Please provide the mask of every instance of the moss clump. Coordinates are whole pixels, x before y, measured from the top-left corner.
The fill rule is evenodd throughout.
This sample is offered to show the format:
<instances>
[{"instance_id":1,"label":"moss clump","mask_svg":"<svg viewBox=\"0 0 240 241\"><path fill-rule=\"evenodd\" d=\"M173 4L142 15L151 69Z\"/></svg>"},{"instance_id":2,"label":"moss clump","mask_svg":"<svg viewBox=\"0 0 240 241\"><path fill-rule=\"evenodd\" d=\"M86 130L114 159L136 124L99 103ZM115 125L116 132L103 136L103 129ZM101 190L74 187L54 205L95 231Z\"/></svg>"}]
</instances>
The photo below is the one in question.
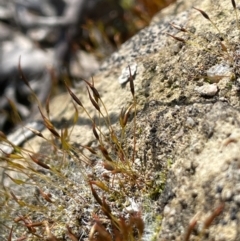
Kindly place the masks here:
<instances>
[{"instance_id":1,"label":"moss clump","mask_svg":"<svg viewBox=\"0 0 240 241\"><path fill-rule=\"evenodd\" d=\"M13 153L3 153L1 160L4 164L4 176L3 189L1 193L1 227L1 236L7 238L11 233L16 239L35 240L75 240L116 240L142 240L144 232L144 217L148 211L142 204L147 201L150 206L156 196L161 194L166 176L166 171L156 177L159 181L153 180L150 184L149 179L152 175L149 171L149 167L138 162L138 155L136 151L136 111L137 99L132 77L130 77L130 90L132 97L132 102L126 109L122 109L119 119L119 127L114 127L111 123L109 115L104 103L98 91L92 83L85 81L89 100L98 118L92 117L89 110L85 108L78 96L66 85L67 90L73 101L74 115L70 121L74 126L78 120L80 110L86 113L92 126L92 132L94 139L89 145L83 145L71 142L71 135L73 128L56 128L50 118L48 108L46 114L39 102L39 110L44 124L51 134L48 138L38 131L30 129L43 143L39 152L11 144L3 134L1 138L2 143L13 147ZM127 137L132 129L132 141ZM27 86L29 86L22 72L21 74ZM104 125L108 131L103 131ZM133 120L129 121L132 114Z\"/></svg>"}]
</instances>

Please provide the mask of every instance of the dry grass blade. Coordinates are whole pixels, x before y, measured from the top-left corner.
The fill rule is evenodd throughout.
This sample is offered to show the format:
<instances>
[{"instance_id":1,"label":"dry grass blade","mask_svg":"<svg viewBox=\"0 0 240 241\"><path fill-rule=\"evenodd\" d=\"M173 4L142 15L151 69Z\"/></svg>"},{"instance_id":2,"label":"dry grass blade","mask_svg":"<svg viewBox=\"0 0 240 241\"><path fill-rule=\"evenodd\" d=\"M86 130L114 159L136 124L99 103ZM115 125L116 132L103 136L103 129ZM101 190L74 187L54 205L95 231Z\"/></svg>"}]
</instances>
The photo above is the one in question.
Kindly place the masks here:
<instances>
[{"instance_id":1,"label":"dry grass blade","mask_svg":"<svg viewBox=\"0 0 240 241\"><path fill-rule=\"evenodd\" d=\"M124 115L125 111L123 107L121 110L121 112L119 117L119 121L121 128L124 128L124 123L123 125L124 121L123 123L124 117Z\"/></svg>"},{"instance_id":2,"label":"dry grass blade","mask_svg":"<svg viewBox=\"0 0 240 241\"><path fill-rule=\"evenodd\" d=\"M12 238L13 226L12 227L9 234L7 241L12 241Z\"/></svg>"},{"instance_id":3,"label":"dry grass blade","mask_svg":"<svg viewBox=\"0 0 240 241\"><path fill-rule=\"evenodd\" d=\"M224 52L228 52L227 48L223 42L220 42L221 48Z\"/></svg>"},{"instance_id":4,"label":"dry grass blade","mask_svg":"<svg viewBox=\"0 0 240 241\"><path fill-rule=\"evenodd\" d=\"M191 235L197 223L197 219L195 217L190 223L188 226L188 227L185 234L184 241L189 241Z\"/></svg>"},{"instance_id":5,"label":"dry grass blade","mask_svg":"<svg viewBox=\"0 0 240 241\"><path fill-rule=\"evenodd\" d=\"M22 70L21 65L21 55L19 58L18 66L18 70L20 74L20 77L32 92L33 92L33 91L30 85L29 84L29 83L27 79Z\"/></svg>"},{"instance_id":6,"label":"dry grass blade","mask_svg":"<svg viewBox=\"0 0 240 241\"><path fill-rule=\"evenodd\" d=\"M89 182L92 193L96 201L102 206L102 202L100 198L97 193L93 187L91 182Z\"/></svg>"},{"instance_id":7,"label":"dry grass blade","mask_svg":"<svg viewBox=\"0 0 240 241\"><path fill-rule=\"evenodd\" d=\"M11 159L14 160L23 160L24 159L22 155L20 154L12 153L8 155L8 157L11 161Z\"/></svg>"},{"instance_id":8,"label":"dry grass blade","mask_svg":"<svg viewBox=\"0 0 240 241\"><path fill-rule=\"evenodd\" d=\"M59 239L54 236L51 232L47 221L45 221L44 224L46 230L47 236L47 240L50 241L61 241Z\"/></svg>"},{"instance_id":9,"label":"dry grass blade","mask_svg":"<svg viewBox=\"0 0 240 241\"><path fill-rule=\"evenodd\" d=\"M103 198L102 205L102 209L105 214L109 219L113 221L112 218L111 210L110 207L106 202L105 198Z\"/></svg>"},{"instance_id":10,"label":"dry grass blade","mask_svg":"<svg viewBox=\"0 0 240 241\"><path fill-rule=\"evenodd\" d=\"M93 106L100 112L101 112L100 109L100 108L98 104L92 97L89 91L88 87L87 86L87 90L89 97L89 98Z\"/></svg>"},{"instance_id":11,"label":"dry grass blade","mask_svg":"<svg viewBox=\"0 0 240 241\"><path fill-rule=\"evenodd\" d=\"M193 7L193 8L201 13L203 17L210 21L211 22L212 22L210 18L207 13L202 10L195 7Z\"/></svg>"},{"instance_id":12,"label":"dry grass blade","mask_svg":"<svg viewBox=\"0 0 240 241\"><path fill-rule=\"evenodd\" d=\"M223 203L219 205L213 212L206 220L204 223L204 229L205 229L209 228L215 218L221 214L224 208L224 203Z\"/></svg>"},{"instance_id":13,"label":"dry grass blade","mask_svg":"<svg viewBox=\"0 0 240 241\"><path fill-rule=\"evenodd\" d=\"M116 169L114 165L113 166L112 162L103 161L105 162L103 162L103 166L106 170L110 171L114 171Z\"/></svg>"},{"instance_id":14,"label":"dry grass blade","mask_svg":"<svg viewBox=\"0 0 240 241\"><path fill-rule=\"evenodd\" d=\"M231 0L233 8L236 10L236 4L235 0Z\"/></svg>"},{"instance_id":15,"label":"dry grass blade","mask_svg":"<svg viewBox=\"0 0 240 241\"><path fill-rule=\"evenodd\" d=\"M240 29L239 25L239 21L237 9L235 0L231 0L233 8L234 8L234 10L236 17L236 21L238 29Z\"/></svg>"},{"instance_id":16,"label":"dry grass blade","mask_svg":"<svg viewBox=\"0 0 240 241\"><path fill-rule=\"evenodd\" d=\"M185 43L187 42L182 38L172 35L168 33L166 33L167 35L173 38L178 41Z\"/></svg>"},{"instance_id":17,"label":"dry grass blade","mask_svg":"<svg viewBox=\"0 0 240 241\"><path fill-rule=\"evenodd\" d=\"M22 241L27 240L27 236L24 236L22 237L19 238L15 240L17 241Z\"/></svg>"},{"instance_id":18,"label":"dry grass blade","mask_svg":"<svg viewBox=\"0 0 240 241\"><path fill-rule=\"evenodd\" d=\"M47 139L42 135L41 131L40 133L39 131L27 126L24 126L25 128L29 130L34 134L44 139Z\"/></svg>"},{"instance_id":19,"label":"dry grass blade","mask_svg":"<svg viewBox=\"0 0 240 241\"><path fill-rule=\"evenodd\" d=\"M59 134L55 129L52 123L47 118L43 113L44 112L42 112L40 107L38 107L41 115L43 119L44 123L44 124L46 127L55 137L60 138L60 135Z\"/></svg>"},{"instance_id":20,"label":"dry grass blade","mask_svg":"<svg viewBox=\"0 0 240 241\"><path fill-rule=\"evenodd\" d=\"M79 240L72 232L69 226L67 224L66 226L67 230L67 234L69 238L73 241L78 241Z\"/></svg>"},{"instance_id":21,"label":"dry grass blade","mask_svg":"<svg viewBox=\"0 0 240 241\"><path fill-rule=\"evenodd\" d=\"M207 13L200 9L193 7L193 8L201 13L204 18L211 22L211 23L216 30L217 30L221 37L220 38L221 41L225 40L224 39L224 38L221 32L217 26L210 18L207 14Z\"/></svg>"},{"instance_id":22,"label":"dry grass blade","mask_svg":"<svg viewBox=\"0 0 240 241\"><path fill-rule=\"evenodd\" d=\"M96 155L98 153L91 148L92 147L87 146L81 146L91 152L92 154Z\"/></svg>"},{"instance_id":23,"label":"dry grass blade","mask_svg":"<svg viewBox=\"0 0 240 241\"><path fill-rule=\"evenodd\" d=\"M111 133L111 139L113 142L114 143L118 145L119 144L118 139L116 135L112 130Z\"/></svg>"},{"instance_id":24,"label":"dry grass blade","mask_svg":"<svg viewBox=\"0 0 240 241\"><path fill-rule=\"evenodd\" d=\"M90 181L90 183L95 185L101 189L107 192L109 192L109 189L103 182L99 181Z\"/></svg>"},{"instance_id":25,"label":"dry grass blade","mask_svg":"<svg viewBox=\"0 0 240 241\"><path fill-rule=\"evenodd\" d=\"M12 169L21 171L25 170L25 166L22 165L18 163L15 163L11 161L9 161L6 159L8 162L8 166L14 168Z\"/></svg>"},{"instance_id":26,"label":"dry grass blade","mask_svg":"<svg viewBox=\"0 0 240 241\"><path fill-rule=\"evenodd\" d=\"M176 29L183 32L188 32L186 29L181 26L177 25L173 23L170 23L171 26Z\"/></svg>"},{"instance_id":27,"label":"dry grass blade","mask_svg":"<svg viewBox=\"0 0 240 241\"><path fill-rule=\"evenodd\" d=\"M46 110L47 115L49 118L50 110L49 106L50 100L50 96L48 95L46 102L45 108Z\"/></svg>"},{"instance_id":28,"label":"dry grass blade","mask_svg":"<svg viewBox=\"0 0 240 241\"><path fill-rule=\"evenodd\" d=\"M91 88L95 101L98 102L99 98L100 100L100 95L98 91L94 86L94 80L92 77L92 84L85 80L84 80L87 85Z\"/></svg>"},{"instance_id":29,"label":"dry grass blade","mask_svg":"<svg viewBox=\"0 0 240 241\"><path fill-rule=\"evenodd\" d=\"M38 222L34 223L29 223L25 225L30 228L33 227L38 227L43 225L43 222Z\"/></svg>"},{"instance_id":30,"label":"dry grass blade","mask_svg":"<svg viewBox=\"0 0 240 241\"><path fill-rule=\"evenodd\" d=\"M137 234L136 237L133 232L133 229L136 228L135 224L131 218L130 219L129 221L128 221L123 218L120 219L121 229L121 241L128 240L139 240L137 241L141 240L137 238Z\"/></svg>"},{"instance_id":31,"label":"dry grass blade","mask_svg":"<svg viewBox=\"0 0 240 241\"><path fill-rule=\"evenodd\" d=\"M92 241L113 241L112 237L111 236L107 231L103 225L98 221L96 220L94 225L92 227L89 234L89 240Z\"/></svg>"},{"instance_id":32,"label":"dry grass blade","mask_svg":"<svg viewBox=\"0 0 240 241\"><path fill-rule=\"evenodd\" d=\"M13 178L9 175L6 173L5 174L6 176L12 180L15 184L20 185L24 184L25 182L19 179Z\"/></svg>"},{"instance_id":33,"label":"dry grass blade","mask_svg":"<svg viewBox=\"0 0 240 241\"><path fill-rule=\"evenodd\" d=\"M101 152L106 159L107 160L111 162L113 161L110 157L108 152L106 148L104 146L100 145L99 144L99 148Z\"/></svg>"},{"instance_id":34,"label":"dry grass blade","mask_svg":"<svg viewBox=\"0 0 240 241\"><path fill-rule=\"evenodd\" d=\"M67 90L72 98L79 106L83 107L82 103L79 99L71 90L67 85L65 81L65 85L67 89Z\"/></svg>"},{"instance_id":35,"label":"dry grass blade","mask_svg":"<svg viewBox=\"0 0 240 241\"><path fill-rule=\"evenodd\" d=\"M31 222L28 218L24 217L22 217L21 222L22 220L25 226L26 227L27 227L29 233L30 233L34 234L36 231L37 230L33 227L31 227Z\"/></svg>"},{"instance_id":36,"label":"dry grass blade","mask_svg":"<svg viewBox=\"0 0 240 241\"><path fill-rule=\"evenodd\" d=\"M138 231L140 237L142 237L143 233L144 233L144 229L145 227L144 222L141 216L141 212L137 212L132 218L131 216L130 223L133 226L134 225Z\"/></svg>"},{"instance_id":37,"label":"dry grass blade","mask_svg":"<svg viewBox=\"0 0 240 241\"><path fill-rule=\"evenodd\" d=\"M129 80L130 84L130 88L133 98L135 96L135 92L133 80L133 76L132 75L130 66L128 66L129 70L130 77Z\"/></svg>"},{"instance_id":38,"label":"dry grass blade","mask_svg":"<svg viewBox=\"0 0 240 241\"><path fill-rule=\"evenodd\" d=\"M68 129L66 128L63 130L61 130L61 141L62 149L67 151L71 149L71 146L68 141Z\"/></svg>"},{"instance_id":39,"label":"dry grass blade","mask_svg":"<svg viewBox=\"0 0 240 241\"><path fill-rule=\"evenodd\" d=\"M21 65L21 57L20 55L18 65L18 69L20 76L20 77L30 90L32 94L39 106L41 106L41 104L35 93L31 87L27 79L22 70Z\"/></svg>"},{"instance_id":40,"label":"dry grass blade","mask_svg":"<svg viewBox=\"0 0 240 241\"><path fill-rule=\"evenodd\" d=\"M48 165L39 160L31 155L29 155L29 156L33 162L42 167L49 170L51 169Z\"/></svg>"},{"instance_id":41,"label":"dry grass blade","mask_svg":"<svg viewBox=\"0 0 240 241\"><path fill-rule=\"evenodd\" d=\"M55 203L51 200L51 196L53 196L49 193L45 193L40 189L42 188L38 188L38 190L40 194L46 201L50 203Z\"/></svg>"},{"instance_id":42,"label":"dry grass blade","mask_svg":"<svg viewBox=\"0 0 240 241\"><path fill-rule=\"evenodd\" d=\"M73 102L72 101L75 111L73 118L73 124L74 126L77 122L79 117L79 114L76 104Z\"/></svg>"},{"instance_id":43,"label":"dry grass blade","mask_svg":"<svg viewBox=\"0 0 240 241\"><path fill-rule=\"evenodd\" d=\"M99 142L100 140L99 136L96 130L96 126L95 122L93 122L92 127L93 133L95 137Z\"/></svg>"},{"instance_id":44,"label":"dry grass blade","mask_svg":"<svg viewBox=\"0 0 240 241\"><path fill-rule=\"evenodd\" d=\"M120 228L120 224L119 222L112 214L110 206L106 203L106 201L105 197L103 197L102 206L101 205L102 209L102 210L104 213L109 219L110 221L111 219L111 225L112 223L113 227L119 230L122 228Z\"/></svg>"},{"instance_id":45,"label":"dry grass blade","mask_svg":"<svg viewBox=\"0 0 240 241\"><path fill-rule=\"evenodd\" d=\"M125 127L127 123L129 118L130 112L133 106L133 104L129 106L124 115L123 122L124 127Z\"/></svg>"},{"instance_id":46,"label":"dry grass blade","mask_svg":"<svg viewBox=\"0 0 240 241\"><path fill-rule=\"evenodd\" d=\"M122 108L119 119L120 124L123 129L124 129L128 121L128 120L130 113L131 110L134 104L132 104L126 109L128 110L124 110L124 108Z\"/></svg>"},{"instance_id":47,"label":"dry grass blade","mask_svg":"<svg viewBox=\"0 0 240 241\"><path fill-rule=\"evenodd\" d=\"M26 205L22 200L18 199L12 191L10 191L10 193L16 203L17 202L20 206L24 207L22 206L26 206Z\"/></svg>"},{"instance_id":48,"label":"dry grass blade","mask_svg":"<svg viewBox=\"0 0 240 241\"><path fill-rule=\"evenodd\" d=\"M18 124L16 123L21 122L21 118L18 112L16 105L11 99L7 98L7 99L9 103L9 106L10 104L12 110L10 116L11 116L11 120L14 124Z\"/></svg>"}]
</instances>

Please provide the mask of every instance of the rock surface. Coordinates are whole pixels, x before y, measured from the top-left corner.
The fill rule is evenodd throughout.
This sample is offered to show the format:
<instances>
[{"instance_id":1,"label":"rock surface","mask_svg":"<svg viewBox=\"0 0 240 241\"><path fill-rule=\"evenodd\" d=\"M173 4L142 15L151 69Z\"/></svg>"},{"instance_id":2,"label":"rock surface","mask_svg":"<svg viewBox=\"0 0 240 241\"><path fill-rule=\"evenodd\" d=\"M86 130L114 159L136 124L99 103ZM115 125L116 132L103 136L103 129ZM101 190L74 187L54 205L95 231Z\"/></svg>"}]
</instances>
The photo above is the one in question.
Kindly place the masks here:
<instances>
[{"instance_id":1,"label":"rock surface","mask_svg":"<svg viewBox=\"0 0 240 241\"><path fill-rule=\"evenodd\" d=\"M189 223L194 217L197 222L190 240L217 240L222 241L239 240L240 198L240 160L239 156L240 130L239 95L237 63L235 52L238 48L239 34L231 1L224 0L218 3L207 0L197 1L179 1L158 15L149 27L141 31L137 35L127 42L103 65L98 74L94 76L95 84L109 112L112 122L116 123L122 107L130 105L131 97L128 85L124 86L119 85L118 79L123 69L130 64L137 64L137 71L134 82L138 105L137 126L139 133L137 137L137 158L144 157L147 163L151 163L153 167L152 172L153 177L157 175L166 169L167 163L171 163L165 182L165 189L156 195L155 200L148 211L151 217L156 216L161 217L159 221L153 218L149 218L143 207L143 215L145 219L146 229L145 240L187 240L186 235ZM70 125L68 121L75 112L68 93L51 100L50 109L53 121L60 126L64 124ZM219 91L212 95L201 95L195 89L205 85L207 81L207 71L217 64L229 65L233 66L231 74L220 79L216 85ZM80 113L80 118L71 135L71 141L84 145L89 143L93 140L92 127L87 117ZM43 142L38 137L26 142L25 146L37 152ZM82 99L84 105L91 108L85 88L85 86L74 92ZM220 35L209 20L204 18L199 11L190 8L193 6L204 10L221 31ZM221 207L224 203L224 208L215 218L208 229L204 229L216 209ZM170 26L172 22L190 31L186 33L180 32ZM185 43L179 42L166 35L166 32L185 39ZM224 43L228 52L224 51L218 36L224 37ZM42 135L49 136L49 131L45 130ZM90 109L90 114L94 115L94 110Z\"/></svg>"},{"instance_id":2,"label":"rock surface","mask_svg":"<svg viewBox=\"0 0 240 241\"><path fill-rule=\"evenodd\" d=\"M88 78L94 74L99 67L100 63L100 58L93 54L86 52L81 44L89 39L88 26L83 30L82 25L86 25L88 20L101 22L105 27L105 34L110 33L110 23L112 29L119 29L120 33L127 36L127 32L122 16L124 11L117 1L74 0L66 1L62 0L24 1L21 0L8 2L0 0L0 28L1 32L0 41L0 83L1 87L0 92L0 130L6 133L10 133L14 128L16 129L21 120L28 122L36 113L38 109L29 90L22 81L19 71L19 63L24 74L30 85L41 103L46 102L47 98L52 92L57 83L61 83L63 78L69 75L69 78L77 79ZM95 45L102 45L102 51L106 48L105 54L109 54L115 49L111 44L103 43L101 34L96 29L92 37L96 42ZM15 107L20 117L19 119L14 112ZM108 37L113 38L111 33ZM92 44L88 41L89 47ZM10 99L13 103L8 103Z\"/></svg>"}]
</instances>

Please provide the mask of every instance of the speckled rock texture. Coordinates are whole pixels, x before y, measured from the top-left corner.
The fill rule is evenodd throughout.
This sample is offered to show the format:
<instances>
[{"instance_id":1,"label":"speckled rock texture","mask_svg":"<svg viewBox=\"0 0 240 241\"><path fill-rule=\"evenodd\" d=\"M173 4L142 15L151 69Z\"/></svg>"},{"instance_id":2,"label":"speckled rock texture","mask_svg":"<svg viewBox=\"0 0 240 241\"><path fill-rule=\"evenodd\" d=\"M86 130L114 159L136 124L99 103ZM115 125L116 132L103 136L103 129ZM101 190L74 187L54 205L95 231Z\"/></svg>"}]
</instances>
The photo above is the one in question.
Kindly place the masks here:
<instances>
[{"instance_id":1,"label":"speckled rock texture","mask_svg":"<svg viewBox=\"0 0 240 241\"><path fill-rule=\"evenodd\" d=\"M172 241L177 240L203 240L226 241L240 240L240 137L240 127L239 96L240 86L239 63L239 31L231 1L226 0L218 1L205 0L197 1L179 1L155 17L151 25L139 33L126 43L103 64L98 74L94 77L96 86L100 93L108 109L112 122L116 123L119 114L123 106L128 106L131 100L131 96L128 85L121 87L118 81L123 69L130 64L137 64L137 69L134 82L138 105L137 122L137 158L142 159L149 163L152 180L158 181L158 177L163 170L168 170L163 189L155 194L148 209L142 208L146 228L144 240ZM67 94L58 97L51 101L50 108L53 120L61 127L73 115L74 109L71 104L70 98ZM86 116L80 114L81 118L72 132L71 141L83 144L89 144L93 138L90 124ZM37 151L41 145L41 139L35 138L24 145ZM85 88L81 88L76 92L86 106L90 106ZM192 8L193 6L205 11L217 27L220 32L198 11ZM183 27L188 31L182 32L171 27L170 22ZM189 223L196 221L190 236L188 238ZM178 41L165 34L168 33L181 38L185 41ZM223 75L220 66L225 66L227 70ZM49 132L45 130L43 134L47 136ZM90 110L90 114L94 115L94 111ZM204 92L198 91L204 87ZM208 75L210 69L211 79Z\"/></svg>"}]
</instances>

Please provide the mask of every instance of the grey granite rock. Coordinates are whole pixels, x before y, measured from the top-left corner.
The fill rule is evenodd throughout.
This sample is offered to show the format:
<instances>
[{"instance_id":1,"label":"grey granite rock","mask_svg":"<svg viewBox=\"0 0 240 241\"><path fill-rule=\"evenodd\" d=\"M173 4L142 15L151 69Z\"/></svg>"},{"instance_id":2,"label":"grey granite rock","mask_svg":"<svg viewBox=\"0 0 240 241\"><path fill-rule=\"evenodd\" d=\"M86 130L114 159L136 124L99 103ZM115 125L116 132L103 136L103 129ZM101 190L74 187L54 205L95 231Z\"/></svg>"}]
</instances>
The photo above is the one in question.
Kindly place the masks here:
<instances>
[{"instance_id":1,"label":"grey granite rock","mask_svg":"<svg viewBox=\"0 0 240 241\"><path fill-rule=\"evenodd\" d=\"M240 162L239 157L240 127L239 94L233 87L236 83L228 78L219 80L217 84L221 90L220 94L216 93L210 96L202 96L195 92L195 88L206 84L205 78L209 69L219 63L231 63L233 54L238 45L239 34L233 9L230 1L213 2L209 0L202 1L179 1L160 14L149 27L141 31L124 45L105 62L95 78L95 85L108 109L112 121L116 129L119 114L122 107L127 107L131 101L131 96L128 85L121 87L117 80L123 69L134 61L137 65L137 73L134 80L136 97L138 105L137 124L137 160L143 160L148 183L156 187L155 192L148 195L137 196L134 200L135 205L141 208L142 215L145 222L145 232L143 240L199 240L219 240L226 241L239 239L239 220L240 216L239 207L239 170ZM69 95L64 94L51 101L51 118L57 122L61 129L61 119L70 121L74 112ZM88 144L93 142L92 127L87 116L81 113L81 117L74 127L71 137L72 143ZM224 34L229 56L221 48L217 31L197 10L193 10L189 5L197 7L207 12L211 18ZM72 223L79 215L79 205L69 204L72 200L68 200L68 206L61 218L66 222ZM84 89L74 90L93 117L95 113ZM44 143L35 138L25 144L24 148L30 148L37 152L43 148ZM170 21L190 29L195 28L194 34L180 33L169 26ZM84 193L79 171L76 167L69 176L77 179L78 193ZM176 48L176 40L166 36L163 32L168 32L182 38L186 39L186 43ZM187 239L186 234L191 220L198 221L191 237ZM209 228L203 229L208 225L209 217L215 213L218 209L218 213ZM94 175L103 174L102 165L96 164ZM44 137L50 136L49 131L43 130ZM88 214L92 207L88 206L84 211ZM126 137L131 145L131 134ZM59 229L56 233L61 236L63 231ZM239 76L235 70L236 80ZM126 201L126 208L130 203ZM54 216L53 209L50 215ZM129 123L131 129L133 123ZM114 209L114 213L119 211Z\"/></svg>"}]
</instances>

